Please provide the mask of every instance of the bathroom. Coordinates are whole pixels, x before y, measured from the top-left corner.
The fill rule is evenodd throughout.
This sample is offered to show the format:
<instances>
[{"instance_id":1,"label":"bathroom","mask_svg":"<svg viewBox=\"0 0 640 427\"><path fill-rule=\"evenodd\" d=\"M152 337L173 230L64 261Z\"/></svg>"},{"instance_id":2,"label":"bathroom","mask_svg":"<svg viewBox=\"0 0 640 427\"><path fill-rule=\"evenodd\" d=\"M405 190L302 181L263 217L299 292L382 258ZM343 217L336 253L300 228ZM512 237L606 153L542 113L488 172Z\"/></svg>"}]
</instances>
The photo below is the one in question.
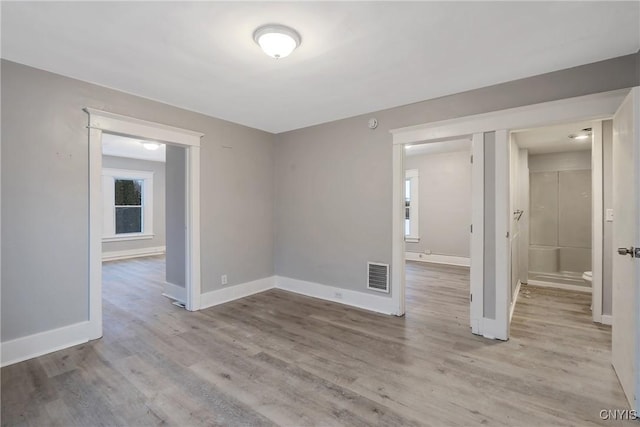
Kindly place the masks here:
<instances>
[{"instance_id":1,"label":"bathroom","mask_svg":"<svg viewBox=\"0 0 640 427\"><path fill-rule=\"evenodd\" d=\"M512 244L512 285L514 300L520 284L559 288L574 291L591 292L591 279L594 237L599 239L598 246L604 243L604 235L594 235L594 200L593 189L598 180L604 184L610 182L602 173L611 168L604 164L610 161L611 140L603 134L611 134L608 122L581 121L513 132L511 136L511 206L513 211L512 240L518 239L517 245ZM600 221L605 207L602 193L609 193L605 185L596 196L602 208L595 219ZM592 174L594 159L591 152L598 146L596 169L597 179ZM594 122L598 137L594 143ZM602 221L605 233L609 223Z\"/></svg>"}]
</instances>

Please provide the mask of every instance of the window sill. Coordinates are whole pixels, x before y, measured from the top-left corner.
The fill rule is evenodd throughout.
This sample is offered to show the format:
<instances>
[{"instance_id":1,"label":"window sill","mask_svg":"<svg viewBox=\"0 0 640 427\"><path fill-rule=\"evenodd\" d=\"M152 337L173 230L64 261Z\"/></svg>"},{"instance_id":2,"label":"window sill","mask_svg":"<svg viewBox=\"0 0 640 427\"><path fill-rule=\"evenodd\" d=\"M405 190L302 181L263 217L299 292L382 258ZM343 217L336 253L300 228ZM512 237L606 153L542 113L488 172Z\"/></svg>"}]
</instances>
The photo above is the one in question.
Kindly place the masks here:
<instances>
[{"instance_id":1,"label":"window sill","mask_svg":"<svg viewBox=\"0 0 640 427\"><path fill-rule=\"evenodd\" d=\"M419 237L413 237L405 236L405 242L408 243L419 243L420 239Z\"/></svg>"},{"instance_id":2,"label":"window sill","mask_svg":"<svg viewBox=\"0 0 640 427\"><path fill-rule=\"evenodd\" d=\"M102 242L113 242L122 241L139 240L152 239L156 235L152 234L137 233L133 234L126 234L111 236L106 236L102 238Z\"/></svg>"}]
</instances>

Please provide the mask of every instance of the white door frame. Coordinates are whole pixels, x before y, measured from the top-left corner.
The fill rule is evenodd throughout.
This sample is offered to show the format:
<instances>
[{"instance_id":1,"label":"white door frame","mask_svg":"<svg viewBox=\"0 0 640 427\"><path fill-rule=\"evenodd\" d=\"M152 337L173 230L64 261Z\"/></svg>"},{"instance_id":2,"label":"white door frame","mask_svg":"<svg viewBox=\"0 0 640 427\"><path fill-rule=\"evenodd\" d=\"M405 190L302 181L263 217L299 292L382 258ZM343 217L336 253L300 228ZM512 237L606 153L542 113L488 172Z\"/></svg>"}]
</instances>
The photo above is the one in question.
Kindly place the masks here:
<instances>
[{"instance_id":1,"label":"white door frame","mask_svg":"<svg viewBox=\"0 0 640 427\"><path fill-rule=\"evenodd\" d=\"M199 310L201 293L200 273L200 140L203 134L201 133L85 107L84 111L89 117L89 284L89 340L102 337L102 151L102 133L106 132L136 138L156 141L184 147L187 152L186 176L187 182L186 213L187 225L186 248L186 308L191 311Z\"/></svg>"},{"instance_id":2,"label":"white door frame","mask_svg":"<svg viewBox=\"0 0 640 427\"><path fill-rule=\"evenodd\" d=\"M393 204L391 286L393 302L398 315L404 314L405 277L404 260L403 194L404 190L404 144L441 141L465 135L481 134L496 131L497 148L496 153L496 174L506 178L505 185L496 186L496 211L500 218L504 217L505 221L496 224L496 256L496 280L496 315L496 319L481 317L478 332L487 337L501 339L508 339L509 325L509 249L505 251L500 242L509 230L509 184L508 131L519 130L575 121L607 119L613 115L629 90L623 89L613 91L514 108L459 118L423 124L391 130L393 138L393 183L392 198ZM505 147L501 147L501 139L504 139ZM474 217L474 227L478 226ZM475 286L472 279L472 291ZM499 236L503 231L505 235Z\"/></svg>"}]
</instances>

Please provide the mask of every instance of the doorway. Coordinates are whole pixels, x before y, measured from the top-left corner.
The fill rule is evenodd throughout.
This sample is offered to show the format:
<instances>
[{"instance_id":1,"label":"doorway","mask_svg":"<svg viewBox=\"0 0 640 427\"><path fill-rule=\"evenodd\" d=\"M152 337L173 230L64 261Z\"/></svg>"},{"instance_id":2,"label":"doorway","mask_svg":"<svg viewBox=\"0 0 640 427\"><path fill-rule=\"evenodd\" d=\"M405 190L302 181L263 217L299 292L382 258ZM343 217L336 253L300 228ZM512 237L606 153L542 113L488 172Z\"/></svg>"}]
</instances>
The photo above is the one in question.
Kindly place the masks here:
<instances>
[{"instance_id":1,"label":"doorway","mask_svg":"<svg viewBox=\"0 0 640 427\"><path fill-rule=\"evenodd\" d=\"M463 135L473 135L473 183L479 187L473 191L472 220L472 247L470 311L472 331L486 337L504 340L509 339L510 311L512 306L511 273L511 223L513 216L510 204L509 134L511 129L528 129L551 124L610 118L620 105L629 90L620 90L489 113L392 130L393 140L393 198L392 285L392 298L399 314L404 314L404 294L405 280L403 267L405 246L404 237L404 145L419 142L432 142L456 139Z\"/></svg>"},{"instance_id":2,"label":"doorway","mask_svg":"<svg viewBox=\"0 0 640 427\"><path fill-rule=\"evenodd\" d=\"M96 339L102 337L102 258L103 198L102 157L103 135L111 134L156 143L160 143L183 148L185 153L185 169L184 173L186 193L184 199L185 225L185 245L184 249L186 308L191 311L199 310L200 300L200 226L199 209L200 169L199 150L201 133L137 119L107 112L86 108L85 112L89 115L89 198L90 202L89 209L89 320L90 326L89 339ZM132 211L131 206L127 206L125 210ZM141 186L145 181L138 178ZM136 177L127 181L136 181ZM143 215L139 221L145 221Z\"/></svg>"},{"instance_id":3,"label":"doorway","mask_svg":"<svg viewBox=\"0 0 640 427\"><path fill-rule=\"evenodd\" d=\"M467 137L457 140L405 145L405 215L406 309L408 313L426 316L437 313L437 321L451 321L470 326L469 311L471 248L471 204L472 187L471 138Z\"/></svg>"},{"instance_id":4,"label":"doorway","mask_svg":"<svg viewBox=\"0 0 640 427\"><path fill-rule=\"evenodd\" d=\"M611 184L610 169L610 156L602 155L611 151L611 121L592 121L588 120L512 131L510 135L510 202L513 215L511 226L511 269L512 313L519 295L529 298L541 288L563 290L559 292L546 291L549 297L571 295L584 302L577 307L588 321L602 322L601 312L611 317L611 253L605 249L605 242L610 233L610 223L603 221L603 212L609 205L604 202L610 200Z\"/></svg>"}]
</instances>

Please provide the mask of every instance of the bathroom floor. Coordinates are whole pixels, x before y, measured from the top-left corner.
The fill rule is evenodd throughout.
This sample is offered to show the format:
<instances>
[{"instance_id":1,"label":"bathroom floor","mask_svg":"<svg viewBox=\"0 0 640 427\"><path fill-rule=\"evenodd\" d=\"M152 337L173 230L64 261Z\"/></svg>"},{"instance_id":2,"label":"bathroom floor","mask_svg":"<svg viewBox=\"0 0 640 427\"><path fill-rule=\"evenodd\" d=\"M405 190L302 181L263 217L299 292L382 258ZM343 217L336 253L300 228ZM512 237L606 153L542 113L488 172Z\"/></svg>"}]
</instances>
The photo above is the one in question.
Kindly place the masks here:
<instances>
[{"instance_id":1,"label":"bathroom floor","mask_svg":"<svg viewBox=\"0 0 640 427\"><path fill-rule=\"evenodd\" d=\"M569 285L578 286L582 287L587 288L589 287L582 277L582 273L576 272L571 272L568 271L564 272L556 272L552 273L546 272L529 272L528 277L530 281L535 281L551 283L555 283L565 285Z\"/></svg>"}]
</instances>

